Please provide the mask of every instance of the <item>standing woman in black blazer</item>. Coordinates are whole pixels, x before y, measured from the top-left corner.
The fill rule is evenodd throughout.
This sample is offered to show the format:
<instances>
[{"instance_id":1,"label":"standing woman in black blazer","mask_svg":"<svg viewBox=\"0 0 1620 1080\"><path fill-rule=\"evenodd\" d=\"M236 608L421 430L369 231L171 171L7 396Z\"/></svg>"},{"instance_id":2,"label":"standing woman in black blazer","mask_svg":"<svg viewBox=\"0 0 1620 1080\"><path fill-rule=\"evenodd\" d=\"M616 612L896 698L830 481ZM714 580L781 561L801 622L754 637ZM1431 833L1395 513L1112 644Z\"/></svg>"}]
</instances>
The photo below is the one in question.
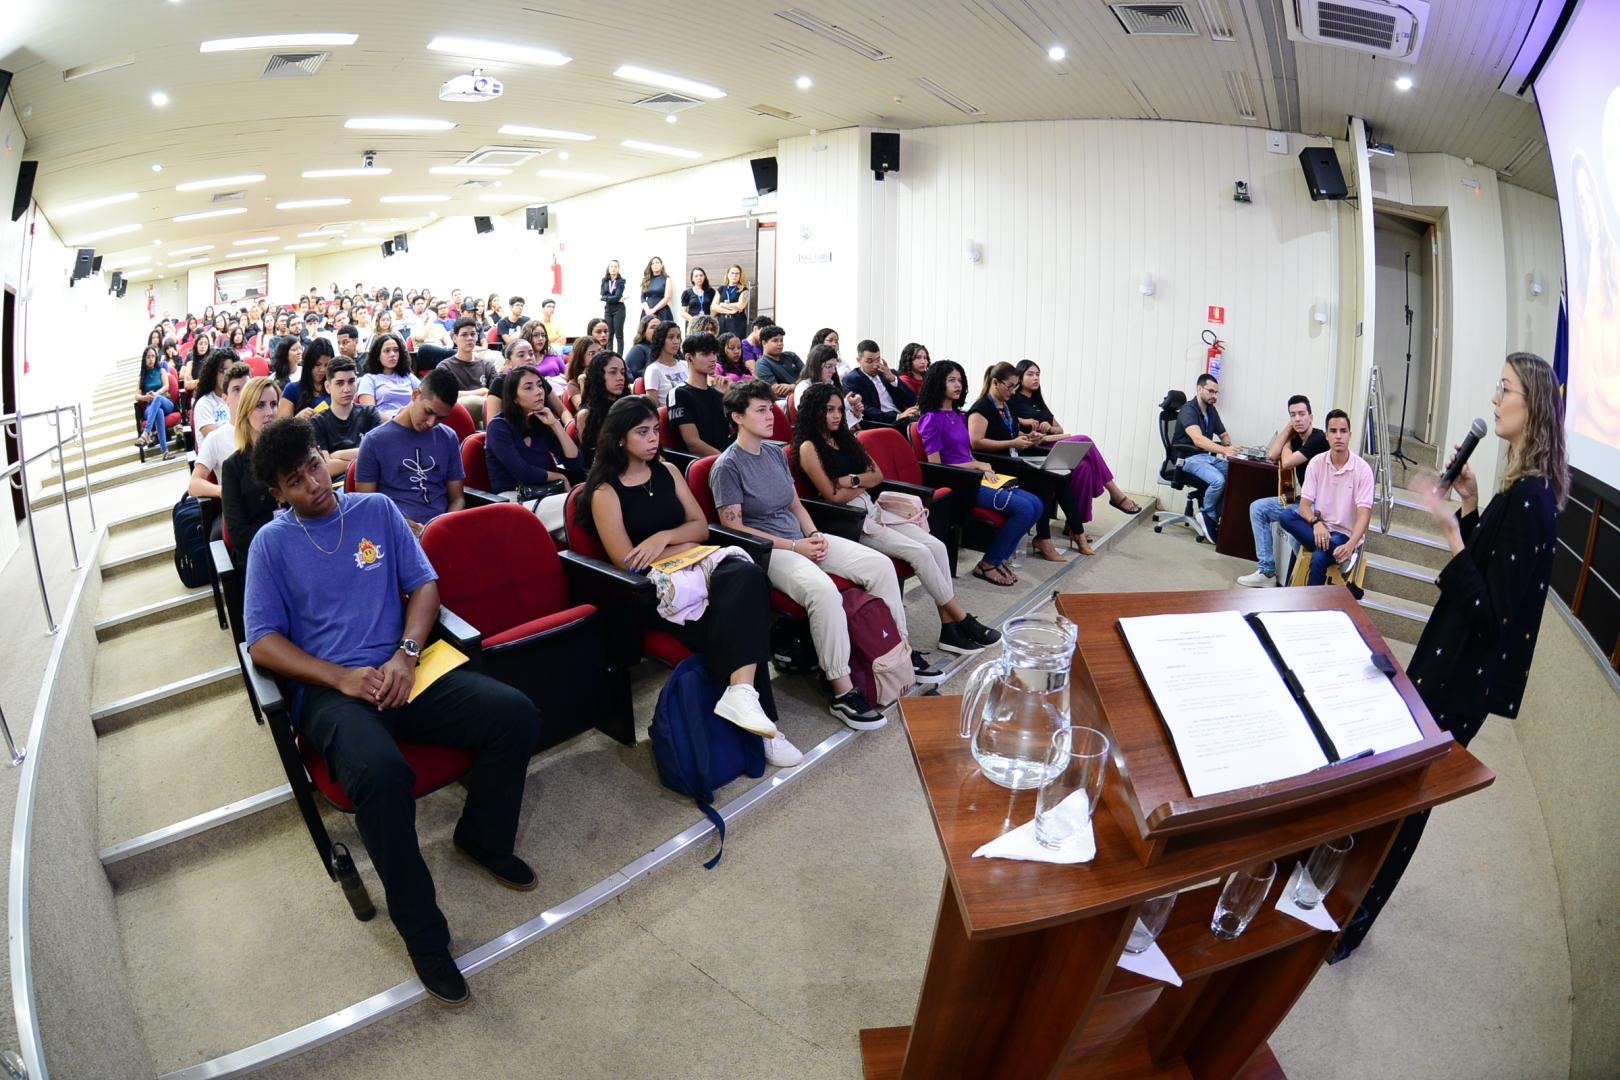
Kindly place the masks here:
<instances>
[{"instance_id":1,"label":"standing woman in black blazer","mask_svg":"<svg viewBox=\"0 0 1620 1080\"><path fill-rule=\"evenodd\" d=\"M604 319L609 327L609 342L606 347L617 353L622 353L624 348L625 305L624 300L626 283L620 272L620 263L616 260L609 260L600 285L600 298L604 305Z\"/></svg>"},{"instance_id":2,"label":"standing woman in black blazer","mask_svg":"<svg viewBox=\"0 0 1620 1080\"><path fill-rule=\"evenodd\" d=\"M1475 477L1465 465L1453 487L1462 503L1456 512L1442 493L1429 493L1425 500L1454 555L1438 576L1440 593L1407 671L1437 725L1466 747L1490 713L1516 718L1527 681L1553 565L1557 515L1567 499L1568 479L1560 392L1551 366L1531 353L1508 355L1493 393L1495 434L1509 443L1507 466L1499 489L1481 515ZM1361 943L1409 863L1429 816L1427 811L1407 817L1381 870L1337 945L1331 962L1345 958Z\"/></svg>"}]
</instances>

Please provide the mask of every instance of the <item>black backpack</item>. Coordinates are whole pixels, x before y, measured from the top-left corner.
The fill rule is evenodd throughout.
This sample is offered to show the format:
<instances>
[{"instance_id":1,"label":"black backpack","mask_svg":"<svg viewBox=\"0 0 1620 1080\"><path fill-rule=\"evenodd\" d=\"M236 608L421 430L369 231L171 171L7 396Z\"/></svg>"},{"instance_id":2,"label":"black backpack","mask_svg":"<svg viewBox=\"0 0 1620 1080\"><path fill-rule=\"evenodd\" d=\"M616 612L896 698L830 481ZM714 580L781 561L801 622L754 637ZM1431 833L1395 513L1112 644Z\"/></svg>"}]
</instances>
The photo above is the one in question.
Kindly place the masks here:
<instances>
[{"instance_id":1,"label":"black backpack","mask_svg":"<svg viewBox=\"0 0 1620 1080\"><path fill-rule=\"evenodd\" d=\"M195 497L185 493L173 507L172 518L175 540L174 562L177 573L183 583L190 588L200 588L211 583L211 559L207 535L204 529L201 505Z\"/></svg>"}]
</instances>

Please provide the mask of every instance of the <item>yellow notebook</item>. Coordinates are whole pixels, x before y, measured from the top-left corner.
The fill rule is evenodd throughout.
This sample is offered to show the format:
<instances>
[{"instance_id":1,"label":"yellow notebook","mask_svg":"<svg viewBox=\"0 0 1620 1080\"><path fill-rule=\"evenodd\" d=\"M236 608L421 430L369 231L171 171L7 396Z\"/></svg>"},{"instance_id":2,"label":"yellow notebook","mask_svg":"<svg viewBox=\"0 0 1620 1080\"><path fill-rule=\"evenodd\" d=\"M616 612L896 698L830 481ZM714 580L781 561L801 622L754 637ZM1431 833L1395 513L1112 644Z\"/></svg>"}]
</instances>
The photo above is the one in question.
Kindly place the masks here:
<instances>
[{"instance_id":1,"label":"yellow notebook","mask_svg":"<svg viewBox=\"0 0 1620 1080\"><path fill-rule=\"evenodd\" d=\"M981 486L993 490L997 490L1015 481L1014 477L1006 474L996 473L985 474L981 482Z\"/></svg>"},{"instance_id":2,"label":"yellow notebook","mask_svg":"<svg viewBox=\"0 0 1620 1080\"><path fill-rule=\"evenodd\" d=\"M467 662L468 657L446 641L441 640L428 645L420 654L415 671L413 685L407 700L412 702L442 676Z\"/></svg>"},{"instance_id":3,"label":"yellow notebook","mask_svg":"<svg viewBox=\"0 0 1620 1080\"><path fill-rule=\"evenodd\" d=\"M663 558L650 564L650 568L668 574L693 565L719 550L717 545L699 545L677 554Z\"/></svg>"}]
</instances>

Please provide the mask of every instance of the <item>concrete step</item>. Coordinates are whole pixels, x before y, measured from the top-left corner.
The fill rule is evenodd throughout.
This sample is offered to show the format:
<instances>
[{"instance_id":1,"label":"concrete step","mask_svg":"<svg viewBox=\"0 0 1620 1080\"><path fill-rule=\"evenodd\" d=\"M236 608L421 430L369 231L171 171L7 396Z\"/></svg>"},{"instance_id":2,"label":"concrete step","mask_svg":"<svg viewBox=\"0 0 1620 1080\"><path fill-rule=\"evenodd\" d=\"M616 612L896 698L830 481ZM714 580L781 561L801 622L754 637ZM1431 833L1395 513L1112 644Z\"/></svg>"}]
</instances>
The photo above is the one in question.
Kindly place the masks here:
<instances>
[{"instance_id":1,"label":"concrete step","mask_svg":"<svg viewBox=\"0 0 1620 1080\"><path fill-rule=\"evenodd\" d=\"M139 518L116 524L110 529L101 557L103 581L131 566L128 560L136 556L151 557L154 552L172 553L174 544L171 508L165 507Z\"/></svg>"},{"instance_id":2,"label":"concrete step","mask_svg":"<svg viewBox=\"0 0 1620 1080\"><path fill-rule=\"evenodd\" d=\"M1437 598L1436 571L1430 567L1381 554L1368 554L1367 589L1430 606Z\"/></svg>"},{"instance_id":3,"label":"concrete step","mask_svg":"<svg viewBox=\"0 0 1620 1080\"><path fill-rule=\"evenodd\" d=\"M230 632L221 629L211 605L172 620L161 629L115 637L98 645L91 688L92 718L100 732L111 729L119 718L138 719L127 715L162 700L181 697L212 682L241 677Z\"/></svg>"},{"instance_id":4,"label":"concrete step","mask_svg":"<svg viewBox=\"0 0 1620 1080\"><path fill-rule=\"evenodd\" d=\"M1370 527L1366 542L1369 553L1383 555L1439 570L1451 559L1450 548L1437 533L1415 528L1392 525L1388 532L1382 531L1376 518Z\"/></svg>"},{"instance_id":5,"label":"concrete step","mask_svg":"<svg viewBox=\"0 0 1620 1080\"><path fill-rule=\"evenodd\" d=\"M163 558L157 557L121 564L110 573L104 572L96 619L98 624L133 610L181 597L196 591L181 582L172 561L172 534Z\"/></svg>"},{"instance_id":6,"label":"concrete step","mask_svg":"<svg viewBox=\"0 0 1620 1080\"><path fill-rule=\"evenodd\" d=\"M132 436L123 440L108 440L97 448L86 447L86 453L82 458L76 446L70 447L65 457L65 468L58 468L56 462L52 461L38 484L43 492L59 488L64 471L70 484L84 475L84 464L87 459L93 484L97 483L101 473L110 471L118 466L139 461L139 451ZM162 456L160 450L156 455L148 453L148 459Z\"/></svg>"},{"instance_id":7,"label":"concrete step","mask_svg":"<svg viewBox=\"0 0 1620 1080\"><path fill-rule=\"evenodd\" d=\"M1431 610L1430 606L1368 589L1360 602L1382 635L1387 639L1415 643L1421 635Z\"/></svg>"},{"instance_id":8,"label":"concrete step","mask_svg":"<svg viewBox=\"0 0 1620 1080\"><path fill-rule=\"evenodd\" d=\"M139 605L109 611L104 615L99 614L95 626L98 642L106 642L130 633L155 629L159 631L166 625L201 611L213 611L217 615L213 592L209 587L198 590L190 590ZM125 580L137 580L133 575ZM160 565L152 569L163 570Z\"/></svg>"},{"instance_id":9,"label":"concrete step","mask_svg":"<svg viewBox=\"0 0 1620 1080\"><path fill-rule=\"evenodd\" d=\"M175 483L175 499L184 491L184 476L189 467L183 454L177 454L167 462L162 461L160 453L151 453L144 464L138 460L113 466L104 472L92 471L91 484L95 491L137 482L152 476L168 473L178 473ZM57 505L61 500L60 485L58 483L34 498L30 505L34 510ZM84 494L83 479L71 479L67 488L72 497L81 498Z\"/></svg>"}]
</instances>

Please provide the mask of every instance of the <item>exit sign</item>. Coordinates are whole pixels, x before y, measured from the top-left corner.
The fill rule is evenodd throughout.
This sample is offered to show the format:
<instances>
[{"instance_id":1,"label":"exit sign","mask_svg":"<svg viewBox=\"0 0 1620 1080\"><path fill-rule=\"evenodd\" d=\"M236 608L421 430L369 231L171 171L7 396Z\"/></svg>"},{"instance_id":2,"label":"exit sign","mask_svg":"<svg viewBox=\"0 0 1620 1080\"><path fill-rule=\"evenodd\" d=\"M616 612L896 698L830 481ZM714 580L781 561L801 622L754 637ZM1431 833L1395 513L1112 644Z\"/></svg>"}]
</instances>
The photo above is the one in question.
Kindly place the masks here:
<instances>
[{"instance_id":1,"label":"exit sign","mask_svg":"<svg viewBox=\"0 0 1620 1080\"><path fill-rule=\"evenodd\" d=\"M1225 318L1225 310L1224 306L1214 306L1212 305L1207 307L1207 322L1214 324L1224 324Z\"/></svg>"}]
</instances>

